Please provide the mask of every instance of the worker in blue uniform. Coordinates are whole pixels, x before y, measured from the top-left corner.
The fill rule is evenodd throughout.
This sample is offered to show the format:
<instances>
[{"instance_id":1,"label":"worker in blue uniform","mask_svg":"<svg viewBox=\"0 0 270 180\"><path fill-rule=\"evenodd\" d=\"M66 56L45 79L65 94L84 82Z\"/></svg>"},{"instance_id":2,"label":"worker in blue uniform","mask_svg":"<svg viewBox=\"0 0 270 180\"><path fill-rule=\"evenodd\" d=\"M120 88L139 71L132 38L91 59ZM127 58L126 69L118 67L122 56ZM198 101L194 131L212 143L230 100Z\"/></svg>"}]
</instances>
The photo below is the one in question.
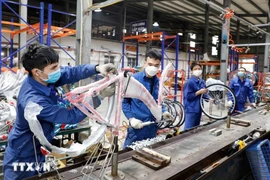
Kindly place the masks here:
<instances>
[{"instance_id":1,"label":"worker in blue uniform","mask_svg":"<svg viewBox=\"0 0 270 180\"><path fill-rule=\"evenodd\" d=\"M245 110L245 105L247 101L247 98L249 98L249 101L252 105L254 107L256 106L253 91L253 86L251 82L246 76L246 70L244 67L240 67L238 70L237 76L232 79L230 83L230 87L233 91L236 97L236 106L235 110L237 111L241 111L241 112Z\"/></svg>"},{"instance_id":2,"label":"worker in blue uniform","mask_svg":"<svg viewBox=\"0 0 270 180\"><path fill-rule=\"evenodd\" d=\"M112 72L116 72L115 66L112 64L98 65L83 65L72 67L67 66L63 68L60 68L59 63L59 57L57 52L50 47L39 44L31 44L21 58L22 65L28 72L29 74L23 83L18 96L17 107L17 115L15 123L10 133L8 140L8 145L6 149L3 164L4 180L21 180L36 175L38 171L27 171L27 167L25 166L22 171L18 166L16 171L12 163L20 163L24 162L29 163L41 163L45 161L45 158L40 149L41 145L30 129L27 121L24 117L24 110L28 102L31 101L40 105L43 109L37 117L40 123L44 133L44 134L50 143L53 139L54 135L54 127L55 123L66 124L74 124L79 122L86 118L86 115L76 108L69 109L56 105L60 97L57 92L56 87L61 86L65 84L74 83L98 73L101 73L105 75ZM103 97L110 96L114 93L115 89L112 85L109 88L104 90L100 95Z\"/></svg>"},{"instance_id":3,"label":"worker in blue uniform","mask_svg":"<svg viewBox=\"0 0 270 180\"><path fill-rule=\"evenodd\" d=\"M143 126L142 122L155 122L156 120L152 114L149 109L141 100L134 98L124 98L122 105L122 109L126 117L129 121L129 127L127 131L127 135L124 144L124 148L132 144L133 142L156 137L158 129L158 127L156 123L147 126ZM158 97L159 84L159 80L156 75L160 66L162 56L160 52L156 50L150 50L146 55L146 59L145 63L144 70L140 72L134 74L133 77L137 80L152 94L153 98L157 101ZM163 113L163 119L173 119L172 115L168 111L162 110L166 112Z\"/></svg>"},{"instance_id":4,"label":"worker in blue uniform","mask_svg":"<svg viewBox=\"0 0 270 180\"><path fill-rule=\"evenodd\" d=\"M203 79L201 79L202 71L201 65L197 62L193 62L190 67L192 75L190 79L187 80L184 86L184 94L183 98L184 102L185 118L185 124L184 129L186 130L199 125L201 120L202 110L200 104L200 98L201 94L205 94L209 91L206 89L206 85Z\"/></svg>"}]
</instances>

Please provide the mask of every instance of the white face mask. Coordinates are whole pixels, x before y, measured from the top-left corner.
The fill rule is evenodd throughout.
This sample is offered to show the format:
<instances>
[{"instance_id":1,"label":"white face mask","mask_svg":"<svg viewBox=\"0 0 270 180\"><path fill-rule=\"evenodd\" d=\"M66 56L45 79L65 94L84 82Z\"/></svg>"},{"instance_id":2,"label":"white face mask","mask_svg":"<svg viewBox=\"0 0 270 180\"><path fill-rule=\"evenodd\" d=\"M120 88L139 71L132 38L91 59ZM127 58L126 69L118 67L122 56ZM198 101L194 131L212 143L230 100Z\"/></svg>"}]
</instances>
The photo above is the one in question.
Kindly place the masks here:
<instances>
[{"instance_id":1,"label":"white face mask","mask_svg":"<svg viewBox=\"0 0 270 180\"><path fill-rule=\"evenodd\" d=\"M147 66L145 69L146 73L150 76L152 77L156 75L158 71L158 68L154 66Z\"/></svg>"},{"instance_id":2,"label":"white face mask","mask_svg":"<svg viewBox=\"0 0 270 180\"><path fill-rule=\"evenodd\" d=\"M193 75L197 77L201 76L202 72L202 70L194 70L193 73Z\"/></svg>"}]
</instances>

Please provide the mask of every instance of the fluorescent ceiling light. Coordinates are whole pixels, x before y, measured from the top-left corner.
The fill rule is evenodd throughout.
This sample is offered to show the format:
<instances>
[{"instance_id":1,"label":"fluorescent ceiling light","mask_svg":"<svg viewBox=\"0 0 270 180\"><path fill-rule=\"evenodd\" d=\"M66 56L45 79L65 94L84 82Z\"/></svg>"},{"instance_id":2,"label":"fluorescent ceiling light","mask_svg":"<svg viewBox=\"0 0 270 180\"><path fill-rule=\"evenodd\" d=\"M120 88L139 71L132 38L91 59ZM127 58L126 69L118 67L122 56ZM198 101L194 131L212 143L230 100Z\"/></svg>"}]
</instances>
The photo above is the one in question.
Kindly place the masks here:
<instances>
[{"instance_id":1,"label":"fluorescent ceiling light","mask_svg":"<svg viewBox=\"0 0 270 180\"><path fill-rule=\"evenodd\" d=\"M93 10L96 12L101 12L102 11L99 7L98 9Z\"/></svg>"},{"instance_id":2,"label":"fluorescent ceiling light","mask_svg":"<svg viewBox=\"0 0 270 180\"><path fill-rule=\"evenodd\" d=\"M156 22L152 25L156 27L159 26L158 22Z\"/></svg>"}]
</instances>

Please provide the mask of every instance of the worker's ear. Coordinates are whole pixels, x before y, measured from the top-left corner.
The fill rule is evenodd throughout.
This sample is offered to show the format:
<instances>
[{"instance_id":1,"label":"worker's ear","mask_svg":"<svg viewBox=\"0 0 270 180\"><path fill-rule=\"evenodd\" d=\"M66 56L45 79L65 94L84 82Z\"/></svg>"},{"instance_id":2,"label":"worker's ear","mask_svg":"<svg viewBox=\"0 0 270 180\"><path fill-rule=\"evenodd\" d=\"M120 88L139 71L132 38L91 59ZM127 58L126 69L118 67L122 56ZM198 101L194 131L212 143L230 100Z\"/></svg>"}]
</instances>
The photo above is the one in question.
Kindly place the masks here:
<instances>
[{"instance_id":1,"label":"worker's ear","mask_svg":"<svg viewBox=\"0 0 270 180\"><path fill-rule=\"evenodd\" d=\"M38 76L40 76L41 70L37 69L39 68L35 68L31 70L33 75L34 76L40 77Z\"/></svg>"}]
</instances>

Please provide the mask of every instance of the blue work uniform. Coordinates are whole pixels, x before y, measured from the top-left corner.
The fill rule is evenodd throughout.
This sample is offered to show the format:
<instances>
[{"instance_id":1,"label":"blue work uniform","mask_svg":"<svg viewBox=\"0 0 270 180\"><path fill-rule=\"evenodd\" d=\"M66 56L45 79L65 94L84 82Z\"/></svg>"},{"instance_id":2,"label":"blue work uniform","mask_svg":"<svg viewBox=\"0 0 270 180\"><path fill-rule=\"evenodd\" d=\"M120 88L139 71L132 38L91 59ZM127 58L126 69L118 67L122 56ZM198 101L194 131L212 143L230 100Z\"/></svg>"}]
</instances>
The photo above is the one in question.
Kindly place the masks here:
<instances>
[{"instance_id":1,"label":"blue work uniform","mask_svg":"<svg viewBox=\"0 0 270 180\"><path fill-rule=\"evenodd\" d=\"M200 104L200 95L196 96L195 93L201 89L206 87L204 80L203 81L200 77L199 79L194 76L191 77L191 78L187 80L184 86L184 98L183 96L184 101L185 119L185 124L184 128L185 130L200 125L200 123L202 112Z\"/></svg>"},{"instance_id":2,"label":"blue work uniform","mask_svg":"<svg viewBox=\"0 0 270 180\"><path fill-rule=\"evenodd\" d=\"M122 104L122 109L127 119L134 118L135 118L142 121L143 122L151 122L156 121L155 117L152 114L149 109L141 100L134 98L124 98ZM136 141L140 141L148 138L152 138L156 137L158 128L157 124L151 124L153 125L146 126L141 129L135 129L131 127L128 128L128 130L124 145L124 149L127 146L131 145L132 143ZM149 78L146 76L145 69L144 71L137 73L136 73L132 76L138 81L152 94L153 98L157 101L158 97L159 85L159 80L157 76L151 77L153 78Z\"/></svg>"},{"instance_id":3,"label":"blue work uniform","mask_svg":"<svg viewBox=\"0 0 270 180\"><path fill-rule=\"evenodd\" d=\"M56 87L66 84L78 82L79 80L87 78L97 73L94 65L79 65L81 66L71 67L67 66L61 69L61 77L56 83L46 86L33 79L30 75L24 80L18 96L17 107L17 115L16 120L8 138L8 145L6 149L3 164L4 180L19 180L36 175L37 171L28 172L24 171L14 171L12 163L17 162L21 162L36 163L35 151L34 148L36 149L38 163L46 161L40 150L41 145L37 139L33 138L33 134L29 127L27 120L24 117L24 110L28 102L31 101L38 104L44 108L37 117L43 130L44 134L49 142L52 142L54 135L54 127L55 123L66 124L74 124L79 122L86 118L85 114L75 107L69 110L67 108L58 106L57 103L59 96L56 91Z\"/></svg>"},{"instance_id":4,"label":"blue work uniform","mask_svg":"<svg viewBox=\"0 0 270 180\"><path fill-rule=\"evenodd\" d=\"M250 103L254 103L254 99L253 88L251 81L247 78L244 78L242 82L239 77L236 77L232 79L230 83L230 87L233 91L236 97L236 106L235 110L240 111L244 111L245 109L245 104L247 101L247 96L249 99Z\"/></svg>"}]
</instances>

